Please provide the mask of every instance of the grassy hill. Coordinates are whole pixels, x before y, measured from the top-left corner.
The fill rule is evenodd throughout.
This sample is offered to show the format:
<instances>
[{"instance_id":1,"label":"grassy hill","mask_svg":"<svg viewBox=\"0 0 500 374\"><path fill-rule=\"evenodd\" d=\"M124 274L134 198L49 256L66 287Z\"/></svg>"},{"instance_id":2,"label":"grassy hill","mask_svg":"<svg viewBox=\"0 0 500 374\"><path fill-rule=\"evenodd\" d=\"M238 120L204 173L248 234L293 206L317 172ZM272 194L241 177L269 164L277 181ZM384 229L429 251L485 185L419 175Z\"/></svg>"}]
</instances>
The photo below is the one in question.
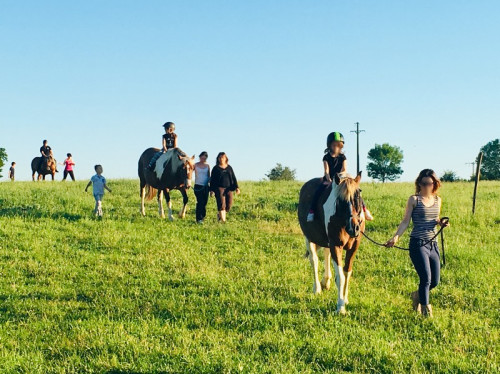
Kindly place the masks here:
<instances>
[{"instance_id":1,"label":"grassy hill","mask_svg":"<svg viewBox=\"0 0 500 374\"><path fill-rule=\"evenodd\" d=\"M480 373L499 371L500 182L480 182L476 216L471 215L472 183L445 183L442 189L443 215L449 215L453 226L445 231L448 263L442 274L441 284L430 294L436 317L422 321L411 312L410 292L416 289L417 277L406 251L376 247L364 239L355 262L347 317L335 316L336 290L313 296L310 263L303 258L304 242L295 216L300 183L245 182L225 225L216 222L214 198L209 201L209 216L204 226L194 225L194 195L190 192L190 210L185 220L159 220L155 202L147 205L148 217L140 217L137 180L112 180L109 184L114 193L104 196L104 220L92 218L93 197L83 192L85 182L0 183L0 372L40 373L108 372L113 373L188 372L214 373L413 372ZM395 230L403 214L405 202L414 189L410 183L362 184L364 198L377 219L366 228L377 241L387 240ZM180 193L173 192L174 210L180 209ZM407 233L402 244L408 244Z\"/></svg>"}]
</instances>

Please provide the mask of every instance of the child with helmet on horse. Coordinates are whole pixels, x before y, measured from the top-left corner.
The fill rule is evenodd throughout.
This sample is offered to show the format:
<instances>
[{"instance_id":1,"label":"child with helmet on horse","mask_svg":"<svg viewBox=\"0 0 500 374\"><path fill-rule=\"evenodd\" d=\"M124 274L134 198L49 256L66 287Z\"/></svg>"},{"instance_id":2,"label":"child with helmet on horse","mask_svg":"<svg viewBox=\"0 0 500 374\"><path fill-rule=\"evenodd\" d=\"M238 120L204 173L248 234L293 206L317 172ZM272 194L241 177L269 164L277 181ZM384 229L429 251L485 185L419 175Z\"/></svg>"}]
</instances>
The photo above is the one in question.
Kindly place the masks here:
<instances>
[{"instance_id":1,"label":"child with helmet on horse","mask_svg":"<svg viewBox=\"0 0 500 374\"><path fill-rule=\"evenodd\" d=\"M154 171L155 165L157 160L161 155L163 153L172 148L177 148L178 139L177 134L173 131L175 131L175 124L172 122L166 122L163 126L165 130L165 134L163 134L162 139L162 150L156 153L150 161L148 168L149 170Z\"/></svg>"},{"instance_id":2,"label":"child with helmet on horse","mask_svg":"<svg viewBox=\"0 0 500 374\"><path fill-rule=\"evenodd\" d=\"M313 222L315 215L314 209L321 195L324 191L332 182L336 174L346 173L347 167L346 157L342 151L344 144L344 136L339 132L331 132L327 138L327 147L325 150L325 154L323 158L324 174L323 181L319 186L314 195L312 200L311 207L307 216L307 222ZM363 211L366 219L370 221L374 219L370 212L366 207L362 199Z\"/></svg>"}]
</instances>

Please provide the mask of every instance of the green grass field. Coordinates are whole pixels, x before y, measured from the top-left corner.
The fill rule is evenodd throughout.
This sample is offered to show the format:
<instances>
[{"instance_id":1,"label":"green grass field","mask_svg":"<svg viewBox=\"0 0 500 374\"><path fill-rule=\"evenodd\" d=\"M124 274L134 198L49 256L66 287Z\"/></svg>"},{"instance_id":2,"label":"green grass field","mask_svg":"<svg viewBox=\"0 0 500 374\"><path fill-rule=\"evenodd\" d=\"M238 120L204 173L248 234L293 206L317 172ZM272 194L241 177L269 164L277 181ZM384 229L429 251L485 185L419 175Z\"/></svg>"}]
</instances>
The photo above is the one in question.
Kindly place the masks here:
<instances>
[{"instance_id":1,"label":"green grass field","mask_svg":"<svg viewBox=\"0 0 500 374\"><path fill-rule=\"evenodd\" d=\"M417 277L406 251L377 247L363 239L354 267L347 316L335 315L336 289L312 296L312 274L308 260L303 258L305 246L296 218L296 206L301 183L255 182L242 183L242 195L238 197L225 225L216 223L214 199L209 201L209 216L204 226L194 225L194 195L190 192L190 208L186 220L159 220L155 201L147 205L148 217L139 216L138 180L113 180L108 182L114 193L104 196L104 220L92 218L93 197L83 192L85 182L0 183L0 372L69 373L81 372L112 373L231 373L398 372L491 373L499 371L500 182L480 182L476 216L471 216L472 183L443 184L443 215L449 215L452 225L445 233L448 261L439 286L431 295L435 318L424 320L412 314L409 293L416 289ZM377 241L388 240L402 217L406 199L413 191L412 183L370 184L362 184L364 198L377 219L366 228ZM180 210L180 193L173 192L174 211ZM401 244L408 244L408 233Z\"/></svg>"}]
</instances>

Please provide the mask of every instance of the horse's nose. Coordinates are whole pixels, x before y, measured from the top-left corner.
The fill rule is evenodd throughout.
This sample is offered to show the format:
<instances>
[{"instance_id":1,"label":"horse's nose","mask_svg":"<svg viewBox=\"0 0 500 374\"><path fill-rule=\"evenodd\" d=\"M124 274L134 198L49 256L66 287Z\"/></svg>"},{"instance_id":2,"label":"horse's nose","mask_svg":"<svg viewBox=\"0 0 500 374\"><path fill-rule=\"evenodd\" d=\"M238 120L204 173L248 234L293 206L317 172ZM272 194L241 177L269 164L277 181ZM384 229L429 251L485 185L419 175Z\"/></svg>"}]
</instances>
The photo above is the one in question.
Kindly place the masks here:
<instances>
[{"instance_id":1,"label":"horse's nose","mask_svg":"<svg viewBox=\"0 0 500 374\"><path fill-rule=\"evenodd\" d=\"M354 238L358 237L360 233L360 224L358 223L354 223L353 221L351 228L351 232L349 232L350 236Z\"/></svg>"},{"instance_id":2,"label":"horse's nose","mask_svg":"<svg viewBox=\"0 0 500 374\"><path fill-rule=\"evenodd\" d=\"M354 225L354 237L358 237L360 233L360 224L358 223Z\"/></svg>"}]
</instances>

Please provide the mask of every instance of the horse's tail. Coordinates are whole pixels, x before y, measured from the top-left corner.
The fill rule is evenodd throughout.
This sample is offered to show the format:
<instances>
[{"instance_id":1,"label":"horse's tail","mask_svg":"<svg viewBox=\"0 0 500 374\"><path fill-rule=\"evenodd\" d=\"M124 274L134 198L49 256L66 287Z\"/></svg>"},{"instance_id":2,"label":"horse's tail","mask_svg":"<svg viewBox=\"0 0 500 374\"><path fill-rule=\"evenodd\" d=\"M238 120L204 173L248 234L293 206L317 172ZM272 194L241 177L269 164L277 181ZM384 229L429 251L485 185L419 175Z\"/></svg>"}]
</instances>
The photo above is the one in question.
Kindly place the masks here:
<instances>
[{"instance_id":1,"label":"horse's tail","mask_svg":"<svg viewBox=\"0 0 500 374\"><path fill-rule=\"evenodd\" d=\"M156 189L152 187L148 184L145 185L146 190L145 195L146 200L150 201L151 200L155 197L157 193L157 189Z\"/></svg>"}]
</instances>

